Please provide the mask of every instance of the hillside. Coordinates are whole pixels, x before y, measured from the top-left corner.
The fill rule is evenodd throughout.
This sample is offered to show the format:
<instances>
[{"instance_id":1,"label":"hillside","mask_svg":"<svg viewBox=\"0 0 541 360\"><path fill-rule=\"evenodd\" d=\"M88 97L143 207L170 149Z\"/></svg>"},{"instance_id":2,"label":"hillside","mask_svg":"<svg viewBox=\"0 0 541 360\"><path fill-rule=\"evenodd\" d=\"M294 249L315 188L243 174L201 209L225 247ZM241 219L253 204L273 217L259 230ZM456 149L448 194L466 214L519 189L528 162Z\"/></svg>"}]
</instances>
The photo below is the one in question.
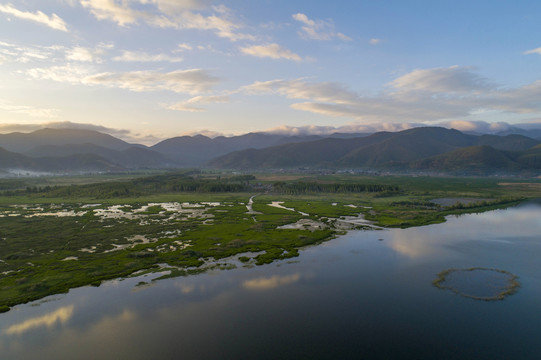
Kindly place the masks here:
<instances>
[{"instance_id":1,"label":"hillside","mask_svg":"<svg viewBox=\"0 0 541 360\"><path fill-rule=\"evenodd\" d=\"M443 172L469 171L478 166L479 172L504 171L515 172L528 170L527 160L536 165L538 152L533 150L541 142L521 135L500 136L490 135L477 136L465 134L455 130L432 127L421 127L394 133L382 132L361 138L347 139L329 139L278 146L262 149L253 149L235 152L214 159L207 164L212 167L245 169L282 168L297 168L301 167L320 168L350 168L407 171L411 170Z\"/></svg>"},{"instance_id":2,"label":"hillside","mask_svg":"<svg viewBox=\"0 0 541 360\"><path fill-rule=\"evenodd\" d=\"M123 167L97 155L91 154L79 154L60 157L42 157L34 158L20 154L8 151L4 149L0 148L0 169L17 173L26 171L41 172L56 172L69 173L85 171L84 172L94 171L92 172L115 171L124 170Z\"/></svg>"},{"instance_id":3,"label":"hillside","mask_svg":"<svg viewBox=\"0 0 541 360\"><path fill-rule=\"evenodd\" d=\"M174 137L160 142L150 148L166 156L182 166L199 166L216 157L221 156L236 151L250 149L259 149L286 144L313 141L323 138L324 137L316 135L306 136L294 136L260 133L249 133L244 135L227 137L221 136L214 138L210 138L202 135ZM334 136L340 137L341 133Z\"/></svg>"},{"instance_id":4,"label":"hillside","mask_svg":"<svg viewBox=\"0 0 541 360\"><path fill-rule=\"evenodd\" d=\"M49 145L61 146L71 144L92 144L114 150L125 150L133 145L110 135L91 130L71 129L49 129L47 128L29 133L18 133L0 134L0 147L10 151L22 153L29 151L38 146Z\"/></svg>"},{"instance_id":5,"label":"hillside","mask_svg":"<svg viewBox=\"0 0 541 360\"><path fill-rule=\"evenodd\" d=\"M56 146L54 145L47 145L37 146L24 154L34 157L59 157L71 155L77 155L90 154L97 155L106 159L123 167L132 169L143 168L160 168L175 167L176 165L173 161L167 158L163 155L157 152L144 147L132 146L120 151L92 144L87 143L85 144L72 144Z\"/></svg>"}]
</instances>

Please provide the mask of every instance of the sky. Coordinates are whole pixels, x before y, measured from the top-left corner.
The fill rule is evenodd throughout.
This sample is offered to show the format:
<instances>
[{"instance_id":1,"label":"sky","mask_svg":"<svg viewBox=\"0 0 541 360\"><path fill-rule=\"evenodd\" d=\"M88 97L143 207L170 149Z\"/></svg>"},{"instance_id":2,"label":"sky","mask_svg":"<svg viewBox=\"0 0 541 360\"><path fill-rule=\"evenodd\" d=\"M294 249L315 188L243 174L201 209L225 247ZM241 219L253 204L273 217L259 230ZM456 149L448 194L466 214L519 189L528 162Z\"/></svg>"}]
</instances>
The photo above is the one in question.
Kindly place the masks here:
<instances>
[{"instance_id":1,"label":"sky","mask_svg":"<svg viewBox=\"0 0 541 360\"><path fill-rule=\"evenodd\" d=\"M103 131L130 141L152 144L162 139L186 134L233 135L259 131L269 131L293 134L398 130L419 126L444 126L468 131L495 132L514 126L541 128L541 1L461 0L347 0L335 1L313 0L239 0L223 1L199 0L0 0L0 132L31 131L44 127L79 127Z\"/></svg>"}]
</instances>

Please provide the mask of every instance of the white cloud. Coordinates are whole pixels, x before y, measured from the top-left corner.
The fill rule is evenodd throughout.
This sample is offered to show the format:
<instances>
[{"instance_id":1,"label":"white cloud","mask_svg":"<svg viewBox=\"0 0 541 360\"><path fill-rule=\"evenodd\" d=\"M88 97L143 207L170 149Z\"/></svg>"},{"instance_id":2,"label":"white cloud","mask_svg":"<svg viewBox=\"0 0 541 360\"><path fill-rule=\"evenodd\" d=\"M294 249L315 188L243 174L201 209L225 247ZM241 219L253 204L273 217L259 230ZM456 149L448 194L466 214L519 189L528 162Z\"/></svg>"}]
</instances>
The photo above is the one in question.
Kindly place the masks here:
<instances>
[{"instance_id":1,"label":"white cloud","mask_svg":"<svg viewBox=\"0 0 541 360\"><path fill-rule=\"evenodd\" d=\"M538 48L530 50L524 52L524 54L537 54L541 55L541 47Z\"/></svg>"},{"instance_id":2,"label":"white cloud","mask_svg":"<svg viewBox=\"0 0 541 360\"><path fill-rule=\"evenodd\" d=\"M36 11L35 13L22 11L17 9L10 4L4 5L0 4L0 12L17 17L18 18L35 22L45 25L53 29L63 31L67 31L67 27L66 24L62 18L55 14L49 16L44 13L40 11Z\"/></svg>"},{"instance_id":3,"label":"white cloud","mask_svg":"<svg viewBox=\"0 0 541 360\"><path fill-rule=\"evenodd\" d=\"M470 67L455 67L415 70L396 79L390 83L388 91L373 95L361 95L340 84L324 82L310 82L305 79L259 81L238 90L251 95L273 94L280 95L293 100L305 100L293 102L291 108L325 116L353 118L366 123L384 122L393 123L402 122L421 123L463 118L477 113L491 111L498 113L505 112L513 114L534 113L541 113L541 80L515 89L499 89L477 74Z\"/></svg>"},{"instance_id":4,"label":"white cloud","mask_svg":"<svg viewBox=\"0 0 541 360\"><path fill-rule=\"evenodd\" d=\"M415 70L396 79L390 83L395 88L401 91L425 91L433 93L456 93L478 91L484 91L494 87L483 78L472 72L473 68L467 67L452 66L445 68L419 69Z\"/></svg>"},{"instance_id":5,"label":"white cloud","mask_svg":"<svg viewBox=\"0 0 541 360\"><path fill-rule=\"evenodd\" d=\"M54 66L46 68L33 68L25 71L25 75L26 74L32 78L36 79L45 80L50 80L60 82L65 82L73 84L77 84L81 83L84 78L89 75L90 71L88 67L79 65L66 64L68 65Z\"/></svg>"},{"instance_id":6,"label":"white cloud","mask_svg":"<svg viewBox=\"0 0 541 360\"><path fill-rule=\"evenodd\" d=\"M174 63L183 61L183 59L179 57L173 57L169 55L165 54L149 54L144 52L136 51L123 51L121 56L117 56L113 58L114 61L127 62L170 62Z\"/></svg>"},{"instance_id":7,"label":"white cloud","mask_svg":"<svg viewBox=\"0 0 541 360\"><path fill-rule=\"evenodd\" d=\"M110 86L139 92L144 91L155 91L166 90L181 93L195 94L207 92L218 82L218 78L209 75L205 70L197 69L191 69L189 70L178 70L166 73L154 71L139 71L120 73L104 73L86 77L81 81L86 84Z\"/></svg>"},{"instance_id":8,"label":"white cloud","mask_svg":"<svg viewBox=\"0 0 541 360\"><path fill-rule=\"evenodd\" d=\"M357 95L341 84L328 82L320 83L311 83L307 82L303 79L295 79L293 80L274 80L262 82L256 82L250 85L243 87L242 90L250 94L261 94L274 92L292 99L311 99L322 102L347 103L352 103L356 101Z\"/></svg>"},{"instance_id":9,"label":"white cloud","mask_svg":"<svg viewBox=\"0 0 541 360\"><path fill-rule=\"evenodd\" d=\"M207 16L192 10L197 9L208 11L207 1L146 0L135 0L118 3L113 0L81 0L81 4L91 12L97 19L113 21L120 26L126 26L143 22L159 28L192 29L215 31L216 35L234 41L245 39L255 40L255 36L237 31L244 26L234 19L231 11L226 6L211 7L212 14ZM135 9L129 5L135 3L146 5L144 11Z\"/></svg>"},{"instance_id":10,"label":"white cloud","mask_svg":"<svg viewBox=\"0 0 541 360\"><path fill-rule=\"evenodd\" d=\"M133 10L129 7L127 1L123 1L120 5L115 2L115 0L81 0L81 5L86 8L89 8L92 14L99 20L111 20L121 26L127 26L125 25L136 23L138 18L146 15L141 12Z\"/></svg>"},{"instance_id":11,"label":"white cloud","mask_svg":"<svg viewBox=\"0 0 541 360\"><path fill-rule=\"evenodd\" d=\"M241 52L248 55L259 57L268 57L274 59L284 59L296 61L302 61L301 57L297 54L287 49L283 48L279 45L275 43L265 45L257 45L244 47L240 48Z\"/></svg>"},{"instance_id":12,"label":"white cloud","mask_svg":"<svg viewBox=\"0 0 541 360\"><path fill-rule=\"evenodd\" d=\"M191 98L186 101L167 106L168 109L172 110L194 112L203 112L204 109L194 106L200 104L225 103L230 101L230 98L227 96L197 96L192 98Z\"/></svg>"},{"instance_id":13,"label":"white cloud","mask_svg":"<svg viewBox=\"0 0 541 360\"><path fill-rule=\"evenodd\" d=\"M369 43L372 45L376 45L380 43L381 43L382 40L377 38L373 38L369 40Z\"/></svg>"},{"instance_id":14,"label":"white cloud","mask_svg":"<svg viewBox=\"0 0 541 360\"><path fill-rule=\"evenodd\" d=\"M182 44L178 44L177 49L177 51L180 51L191 50L194 48L190 45L185 43L180 43Z\"/></svg>"},{"instance_id":15,"label":"white cloud","mask_svg":"<svg viewBox=\"0 0 541 360\"><path fill-rule=\"evenodd\" d=\"M67 50L66 55L66 59L71 61L84 62L102 62L101 56L105 54L107 50L112 49L114 45L105 43L100 43L97 47L93 48L88 48L77 46L71 49Z\"/></svg>"},{"instance_id":16,"label":"white cloud","mask_svg":"<svg viewBox=\"0 0 541 360\"><path fill-rule=\"evenodd\" d=\"M209 74L207 71L200 69L178 70L169 72L149 71L138 71L118 73L107 72L96 74L91 74L90 70L86 67L69 65L63 66L57 66L46 68L32 68L25 73L34 79L50 80L75 84L94 85L99 85L124 89L137 92L166 90L181 93L196 94L208 92L212 87L218 83L219 79Z\"/></svg>"},{"instance_id":17,"label":"white cloud","mask_svg":"<svg viewBox=\"0 0 541 360\"><path fill-rule=\"evenodd\" d=\"M27 63L31 61L39 61L48 60L53 54L57 49L52 49L51 47L35 46L21 46L16 44L4 42L0 42L0 56L2 56L5 62L12 61L22 63Z\"/></svg>"},{"instance_id":18,"label":"white cloud","mask_svg":"<svg viewBox=\"0 0 541 360\"><path fill-rule=\"evenodd\" d=\"M351 41L352 39L346 35L342 33L335 31L334 24L331 20L313 20L308 18L305 14L301 13L291 15L293 19L303 24L299 33L300 36L307 39L322 40L330 40L334 38L338 38L344 41Z\"/></svg>"}]
</instances>

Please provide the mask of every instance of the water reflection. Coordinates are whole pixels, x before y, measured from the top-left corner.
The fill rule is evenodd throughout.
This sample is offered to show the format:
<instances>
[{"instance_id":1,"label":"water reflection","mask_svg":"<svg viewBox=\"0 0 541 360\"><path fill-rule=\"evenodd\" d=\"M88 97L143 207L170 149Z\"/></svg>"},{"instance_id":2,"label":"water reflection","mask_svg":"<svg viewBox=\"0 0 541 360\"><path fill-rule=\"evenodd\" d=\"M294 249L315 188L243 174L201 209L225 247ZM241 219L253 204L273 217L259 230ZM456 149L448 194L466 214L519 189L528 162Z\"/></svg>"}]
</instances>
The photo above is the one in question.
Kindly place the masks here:
<instances>
[{"instance_id":1,"label":"water reflection","mask_svg":"<svg viewBox=\"0 0 541 360\"><path fill-rule=\"evenodd\" d=\"M446 223L416 228L393 230L387 230L384 234L385 239L384 243L399 254L412 258L418 258L448 255L452 252L462 243L481 242L492 242L512 246L515 237L525 237L541 235L541 219L538 212L539 207L533 204L529 204L520 207L504 210L496 210L485 213L467 216L449 216Z\"/></svg>"},{"instance_id":2,"label":"water reflection","mask_svg":"<svg viewBox=\"0 0 541 360\"><path fill-rule=\"evenodd\" d=\"M63 307L48 314L28 319L20 323L15 324L10 326L4 330L4 333L10 335L20 335L30 330L42 327L46 327L48 328L52 327L58 323L64 324L73 316L74 305L67 306Z\"/></svg>"},{"instance_id":3,"label":"water reflection","mask_svg":"<svg viewBox=\"0 0 541 360\"><path fill-rule=\"evenodd\" d=\"M278 287L292 284L300 280L301 276L299 273L283 276L274 275L270 277L262 277L244 281L243 286L248 289L258 290L262 290L273 289Z\"/></svg>"}]
</instances>

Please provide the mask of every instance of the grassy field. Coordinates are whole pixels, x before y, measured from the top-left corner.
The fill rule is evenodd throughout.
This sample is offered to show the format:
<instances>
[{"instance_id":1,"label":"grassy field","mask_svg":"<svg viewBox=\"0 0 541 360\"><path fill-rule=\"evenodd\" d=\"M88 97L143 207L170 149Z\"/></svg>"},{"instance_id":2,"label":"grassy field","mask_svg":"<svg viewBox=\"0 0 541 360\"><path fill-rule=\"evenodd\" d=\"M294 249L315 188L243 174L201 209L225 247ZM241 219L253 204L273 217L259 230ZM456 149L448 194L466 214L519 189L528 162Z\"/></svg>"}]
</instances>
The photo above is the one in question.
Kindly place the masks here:
<instances>
[{"instance_id":1,"label":"grassy field","mask_svg":"<svg viewBox=\"0 0 541 360\"><path fill-rule=\"evenodd\" d=\"M65 179L60 184L54 179L41 179L42 184L55 184L56 188L11 191L14 187L4 187L5 193L0 199L0 311L7 311L11 306L42 298L48 295L66 292L71 288L88 285L98 285L105 280L138 275L147 272L163 272L163 278L200 272L210 268L228 268L239 265L252 266L297 256L300 248L328 240L350 228L367 229L374 227L403 227L418 226L445 221L446 215L480 211L509 206L528 199L541 197L541 181L518 179L391 177L365 177L349 175L316 176L271 174L255 176L242 192L169 191L176 182L186 182L185 177L127 178L105 178L102 184L93 177L77 179L76 184ZM304 183L388 185L391 190L336 193L309 192L293 195L274 192L271 185L276 182ZM208 189L208 181L239 181L230 174L204 174L203 178ZM125 196L111 190L129 186L136 195ZM436 200L444 198L449 205L438 205ZM252 212L246 207L253 196ZM218 189L232 189L222 186Z\"/></svg>"}]
</instances>

